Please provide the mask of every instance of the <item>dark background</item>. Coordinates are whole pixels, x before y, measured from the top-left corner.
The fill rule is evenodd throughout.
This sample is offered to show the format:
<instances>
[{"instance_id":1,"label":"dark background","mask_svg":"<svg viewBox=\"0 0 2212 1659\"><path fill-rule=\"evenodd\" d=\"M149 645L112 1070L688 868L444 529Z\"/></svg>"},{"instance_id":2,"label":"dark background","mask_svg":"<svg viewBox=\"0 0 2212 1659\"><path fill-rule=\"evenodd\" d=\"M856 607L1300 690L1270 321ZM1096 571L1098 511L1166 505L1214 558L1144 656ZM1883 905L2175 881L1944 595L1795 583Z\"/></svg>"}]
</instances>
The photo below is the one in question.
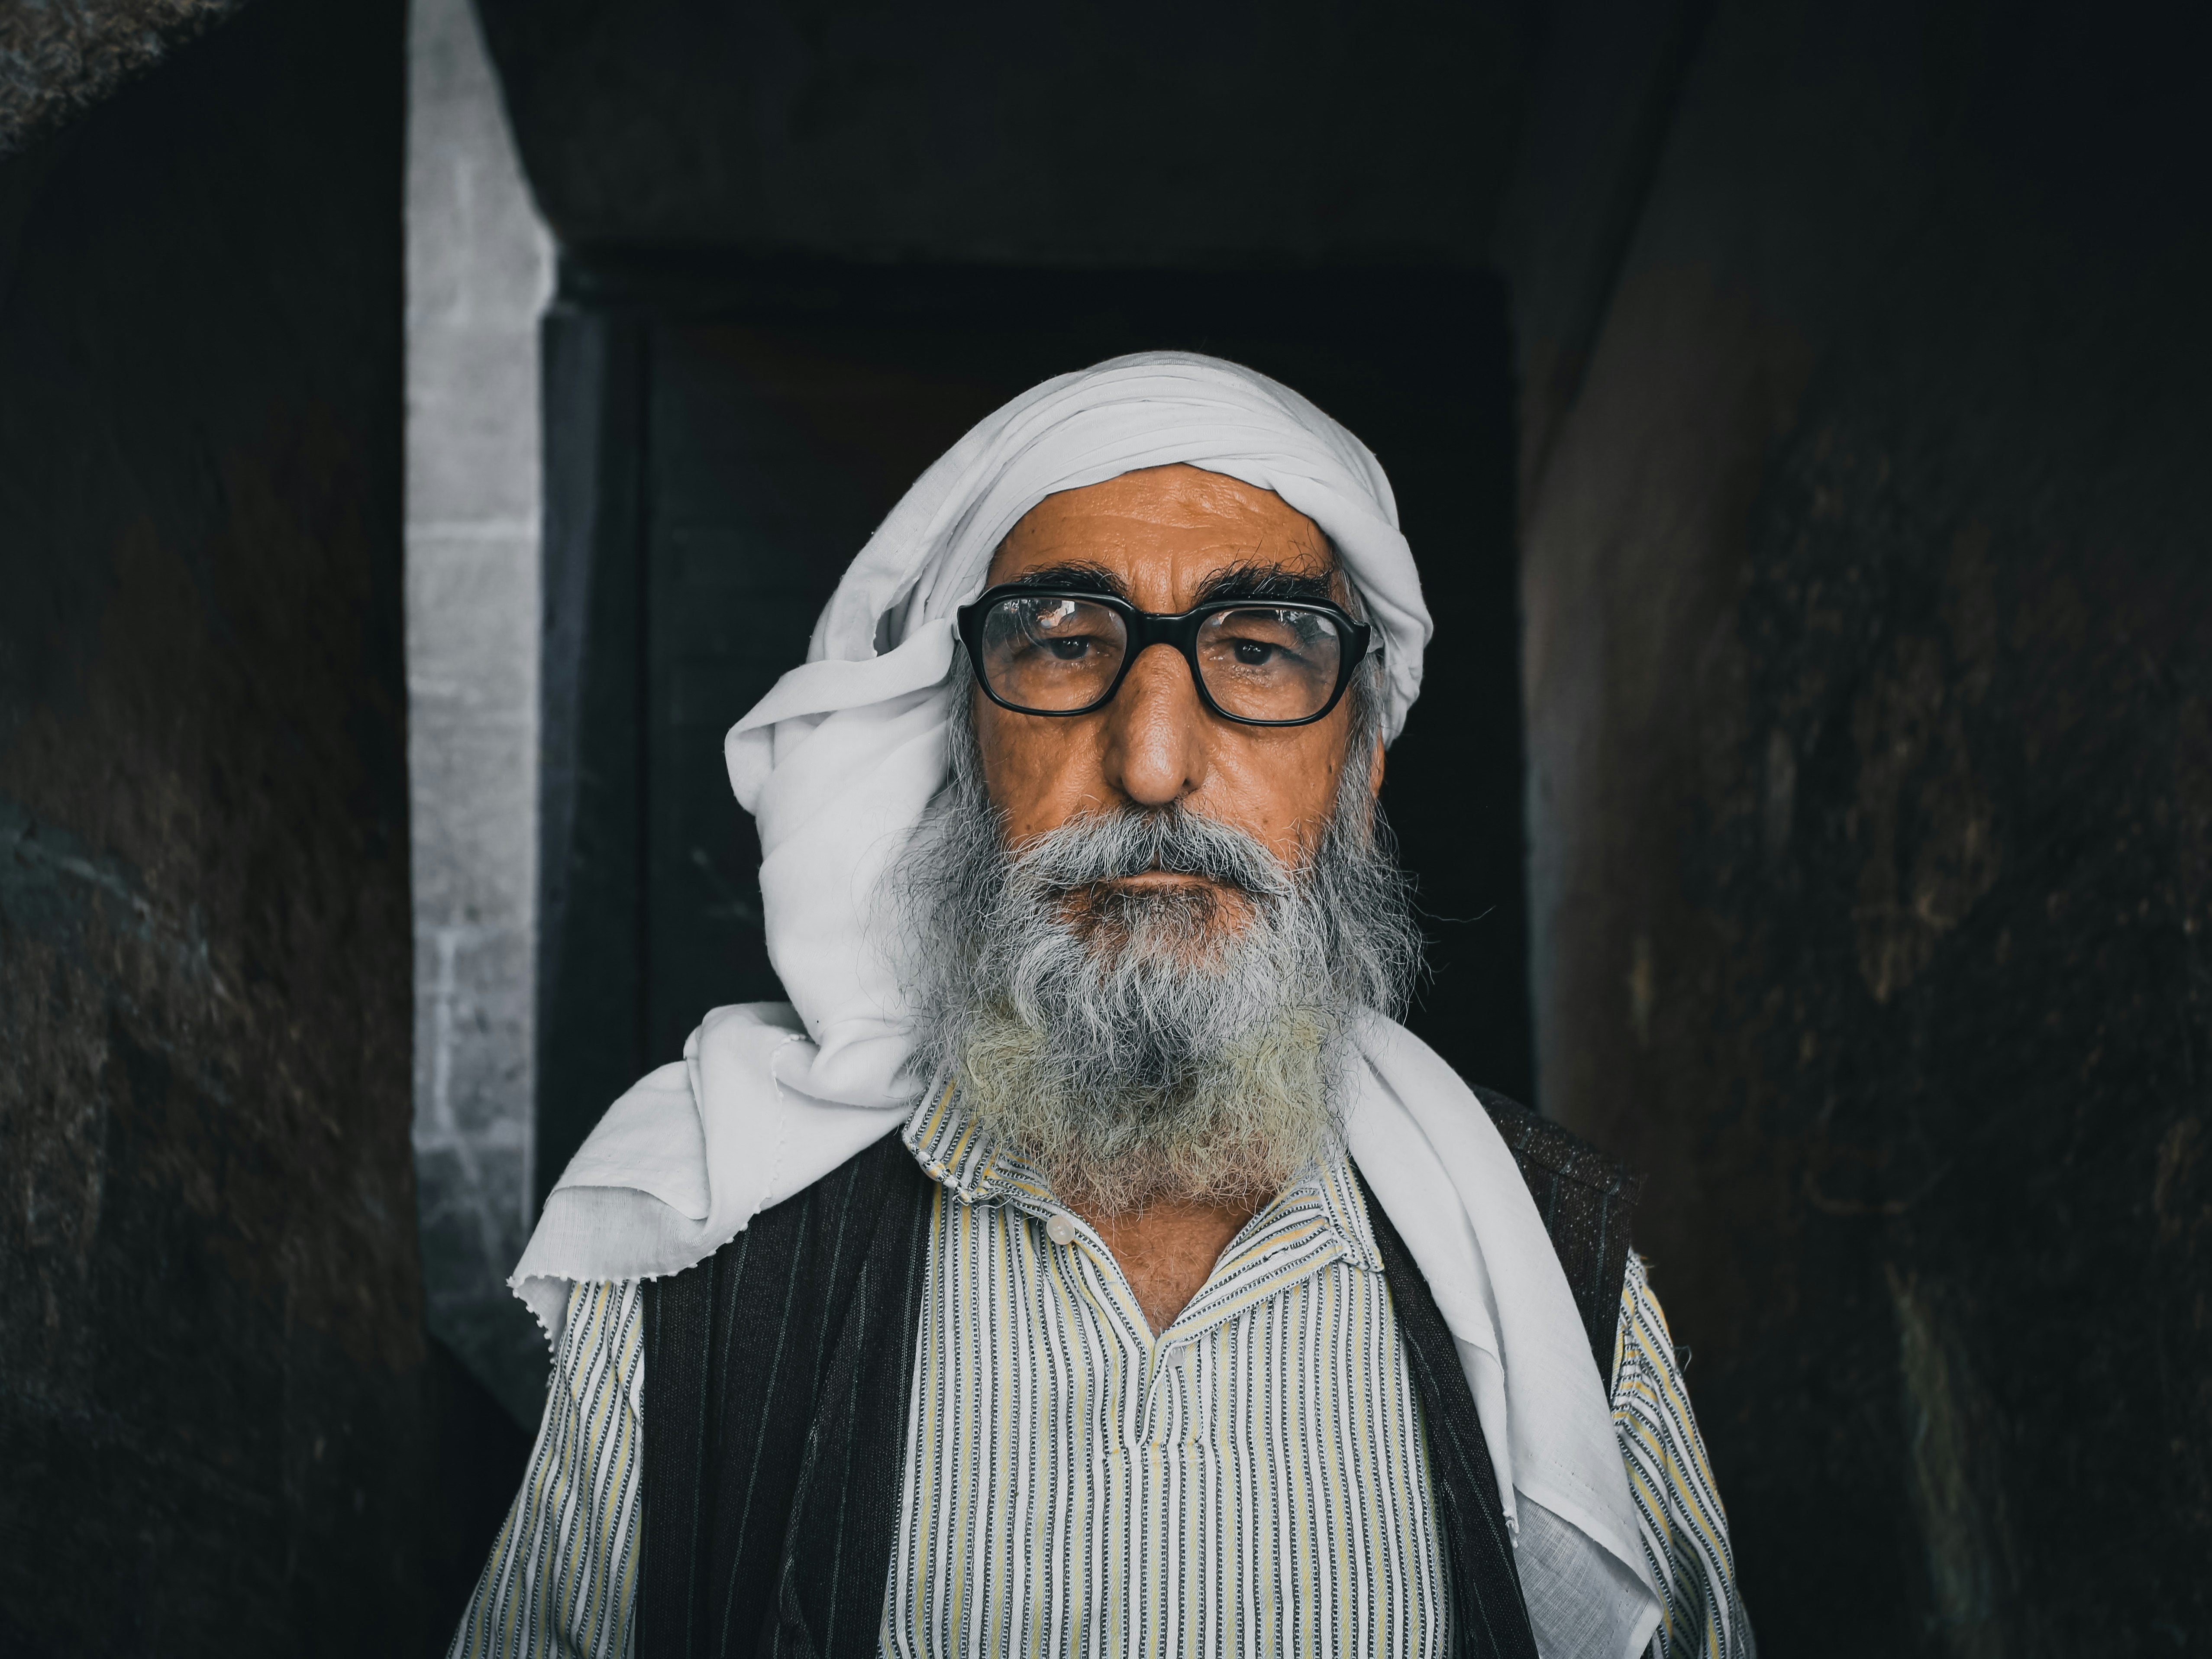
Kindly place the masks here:
<instances>
[{"instance_id":1,"label":"dark background","mask_svg":"<svg viewBox=\"0 0 2212 1659\"><path fill-rule=\"evenodd\" d=\"M1638 1232L1683 1345L1763 1644L1773 1654L2165 1654L2212 1642L2206 927L2212 923L2212 504L2202 40L2179 7L1785 1L923 9L670 0L480 0L526 167L563 255L544 343L548 488L540 1170L712 1003L770 994L720 732L791 661L835 573L913 474L971 420L1041 375L1139 346L1213 349L1284 376L1364 436L1390 468L1432 599L1469 631L1440 638L1389 787L1439 960L1417 1024L1474 1078L1516 1090L1650 1173ZM495 1410L422 1339L409 1162L404 690L399 634L401 10L393 0L178 2L0 16L0 1652L426 1651L440 1642L514 1475Z\"/></svg>"}]
</instances>

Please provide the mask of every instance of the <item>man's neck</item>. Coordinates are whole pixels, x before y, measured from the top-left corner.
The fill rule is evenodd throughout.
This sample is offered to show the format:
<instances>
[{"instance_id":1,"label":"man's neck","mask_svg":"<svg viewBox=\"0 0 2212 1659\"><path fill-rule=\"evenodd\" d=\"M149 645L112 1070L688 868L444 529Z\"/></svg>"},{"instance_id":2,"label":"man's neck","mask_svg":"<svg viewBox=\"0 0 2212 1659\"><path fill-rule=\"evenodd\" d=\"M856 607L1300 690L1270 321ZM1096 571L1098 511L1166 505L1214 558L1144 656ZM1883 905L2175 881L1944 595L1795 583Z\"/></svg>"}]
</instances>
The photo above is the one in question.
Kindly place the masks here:
<instances>
[{"instance_id":1,"label":"man's neck","mask_svg":"<svg viewBox=\"0 0 2212 1659\"><path fill-rule=\"evenodd\" d=\"M1170 1325L1205 1284L1225 1247L1260 1209L1262 1200L1224 1203L1157 1200L1139 1210L1107 1216L1077 1204L1069 1206L1104 1240L1127 1278L1155 1335Z\"/></svg>"}]
</instances>

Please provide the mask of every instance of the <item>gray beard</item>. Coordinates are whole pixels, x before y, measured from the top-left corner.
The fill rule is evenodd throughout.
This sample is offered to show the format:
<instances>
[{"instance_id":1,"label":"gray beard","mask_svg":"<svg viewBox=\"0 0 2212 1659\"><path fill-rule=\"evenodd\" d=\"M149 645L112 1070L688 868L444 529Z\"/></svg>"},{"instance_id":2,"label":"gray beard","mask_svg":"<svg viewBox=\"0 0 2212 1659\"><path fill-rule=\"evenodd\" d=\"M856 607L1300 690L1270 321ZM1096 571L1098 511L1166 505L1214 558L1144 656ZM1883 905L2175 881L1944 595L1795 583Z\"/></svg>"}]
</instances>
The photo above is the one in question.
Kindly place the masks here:
<instances>
[{"instance_id":1,"label":"gray beard","mask_svg":"<svg viewBox=\"0 0 2212 1659\"><path fill-rule=\"evenodd\" d=\"M1178 805L1089 814L1011 850L981 785L972 738L955 721L955 779L933 805L890 879L908 954L902 965L920 1072L960 1080L963 1112L1039 1166L1062 1200L1114 1215L1162 1200L1263 1201L1340 1144L1351 1018L1362 1007L1396 1015L1419 969L1422 943L1374 800L1351 767L1328 827L1296 869L1285 868L1254 837ZM1208 877L1217 886L1112 890L1106 884L1154 869Z\"/></svg>"}]
</instances>

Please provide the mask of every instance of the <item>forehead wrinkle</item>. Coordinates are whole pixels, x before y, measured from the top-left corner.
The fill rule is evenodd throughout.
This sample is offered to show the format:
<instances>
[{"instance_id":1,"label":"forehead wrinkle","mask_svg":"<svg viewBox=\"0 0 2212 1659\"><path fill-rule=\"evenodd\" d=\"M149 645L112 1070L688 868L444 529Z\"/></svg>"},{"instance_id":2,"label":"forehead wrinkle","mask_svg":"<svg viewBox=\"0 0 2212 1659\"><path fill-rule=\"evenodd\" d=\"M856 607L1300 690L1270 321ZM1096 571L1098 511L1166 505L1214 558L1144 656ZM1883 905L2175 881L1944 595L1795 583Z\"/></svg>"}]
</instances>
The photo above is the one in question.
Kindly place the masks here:
<instances>
[{"instance_id":1,"label":"forehead wrinkle","mask_svg":"<svg viewBox=\"0 0 2212 1659\"><path fill-rule=\"evenodd\" d=\"M1219 596L1241 597L1248 588L1254 597L1341 600L1342 567L1332 544L1323 537L1316 546L1294 544L1273 556L1265 538L1256 545L1238 538L1223 545L1135 545L1125 541L1102 547L1096 538L1067 535L1021 547L1012 532L994 556L987 579L991 586L1066 586L1078 591L1104 592L1134 602L1136 585L1165 578L1193 605Z\"/></svg>"},{"instance_id":2,"label":"forehead wrinkle","mask_svg":"<svg viewBox=\"0 0 2212 1659\"><path fill-rule=\"evenodd\" d=\"M1209 580L1224 566L1272 563L1289 570L1305 566L1316 574L1332 574L1337 563L1334 545L1314 521L1272 490L1185 464L1138 471L1043 497L1022 515L1002 538L992 558L993 567L1077 564L1122 569L1131 575L1164 559L1182 581ZM1212 570L1193 570L1211 560Z\"/></svg>"}]
</instances>

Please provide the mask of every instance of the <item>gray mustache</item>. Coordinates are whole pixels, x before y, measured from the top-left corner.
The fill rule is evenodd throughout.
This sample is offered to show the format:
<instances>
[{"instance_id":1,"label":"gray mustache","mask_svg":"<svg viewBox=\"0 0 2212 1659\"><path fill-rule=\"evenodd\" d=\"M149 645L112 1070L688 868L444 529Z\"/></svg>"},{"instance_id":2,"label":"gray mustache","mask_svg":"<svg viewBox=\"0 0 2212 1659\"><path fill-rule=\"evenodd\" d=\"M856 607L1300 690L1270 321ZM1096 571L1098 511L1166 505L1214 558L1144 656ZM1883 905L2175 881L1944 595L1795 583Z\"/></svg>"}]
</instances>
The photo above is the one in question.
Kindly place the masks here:
<instances>
[{"instance_id":1,"label":"gray mustache","mask_svg":"<svg viewBox=\"0 0 2212 1659\"><path fill-rule=\"evenodd\" d=\"M1161 808L1131 807L1085 815L1040 836L1015 851L1009 871L1017 884L1060 894L1150 872L1161 872L1203 878L1258 898L1287 897L1294 889L1294 878L1255 836L1177 804Z\"/></svg>"}]
</instances>

